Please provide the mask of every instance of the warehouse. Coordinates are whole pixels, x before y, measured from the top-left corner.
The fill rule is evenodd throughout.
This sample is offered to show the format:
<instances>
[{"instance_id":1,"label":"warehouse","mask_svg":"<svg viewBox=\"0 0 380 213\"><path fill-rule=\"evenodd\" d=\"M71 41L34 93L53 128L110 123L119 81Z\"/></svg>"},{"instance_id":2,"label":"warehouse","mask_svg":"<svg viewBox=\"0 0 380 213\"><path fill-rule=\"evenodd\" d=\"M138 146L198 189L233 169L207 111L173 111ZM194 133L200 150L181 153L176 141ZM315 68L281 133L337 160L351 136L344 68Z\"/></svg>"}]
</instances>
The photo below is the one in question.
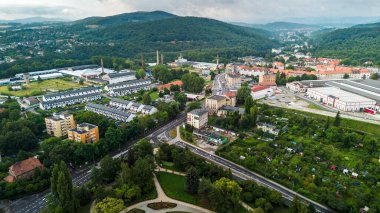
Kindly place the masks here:
<instances>
[{"instance_id":1,"label":"warehouse","mask_svg":"<svg viewBox=\"0 0 380 213\"><path fill-rule=\"evenodd\" d=\"M320 87L316 88L308 88L307 94L310 98L321 102L329 106L331 106L343 111L362 111L367 108L375 109L376 105L376 101L372 99L348 92L335 87Z\"/></svg>"}]
</instances>

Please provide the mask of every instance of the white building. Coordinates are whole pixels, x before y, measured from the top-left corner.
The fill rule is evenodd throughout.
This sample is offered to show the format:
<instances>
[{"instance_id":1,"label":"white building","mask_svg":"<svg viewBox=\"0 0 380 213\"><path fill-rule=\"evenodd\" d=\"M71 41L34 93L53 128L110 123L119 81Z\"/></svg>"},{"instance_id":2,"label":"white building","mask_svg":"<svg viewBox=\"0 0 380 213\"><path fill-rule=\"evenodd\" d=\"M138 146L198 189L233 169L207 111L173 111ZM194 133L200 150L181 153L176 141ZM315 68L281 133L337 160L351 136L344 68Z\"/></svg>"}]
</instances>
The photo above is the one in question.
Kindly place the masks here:
<instances>
[{"instance_id":1,"label":"white building","mask_svg":"<svg viewBox=\"0 0 380 213\"><path fill-rule=\"evenodd\" d=\"M192 111L187 113L187 124L191 125L192 126L197 129L201 129L202 128L207 124L208 120L208 112L209 111L200 109L196 109Z\"/></svg>"},{"instance_id":2,"label":"white building","mask_svg":"<svg viewBox=\"0 0 380 213\"><path fill-rule=\"evenodd\" d=\"M151 87L151 80L149 79L144 79L140 80L134 80L123 82L112 84L105 86L105 90L108 91L108 94L113 97L118 96L122 96L130 94L135 93L141 90L149 90Z\"/></svg>"},{"instance_id":3,"label":"white building","mask_svg":"<svg viewBox=\"0 0 380 213\"><path fill-rule=\"evenodd\" d=\"M305 93L306 92L308 87L304 85L297 81L293 82L291 82L286 84L286 88L287 88L292 91L295 92Z\"/></svg>"},{"instance_id":4,"label":"white building","mask_svg":"<svg viewBox=\"0 0 380 213\"><path fill-rule=\"evenodd\" d=\"M333 87L321 87L317 88L308 88L307 95L311 98L325 104L336 108L343 111L362 111L367 108L375 109L376 101L356 94L352 93Z\"/></svg>"},{"instance_id":5,"label":"white building","mask_svg":"<svg viewBox=\"0 0 380 213\"><path fill-rule=\"evenodd\" d=\"M274 89L272 87L268 86L262 86L256 85L252 87L251 91L251 95L254 100L256 100L272 96L274 93Z\"/></svg>"},{"instance_id":6,"label":"white building","mask_svg":"<svg viewBox=\"0 0 380 213\"><path fill-rule=\"evenodd\" d=\"M279 134L280 130L276 128L276 126L266 123L259 123L261 122L257 123L257 128L263 130L261 131L266 132L277 136Z\"/></svg>"},{"instance_id":7,"label":"white building","mask_svg":"<svg viewBox=\"0 0 380 213\"><path fill-rule=\"evenodd\" d=\"M250 67L246 66L242 65L244 66L239 66L237 67L237 71L238 71L240 75L251 76L260 76L264 75L269 72L270 72L270 70L269 68L261 67L256 67L258 66Z\"/></svg>"},{"instance_id":8,"label":"white building","mask_svg":"<svg viewBox=\"0 0 380 213\"><path fill-rule=\"evenodd\" d=\"M146 115L151 115L156 113L157 112L158 112L157 108L149 105L144 105L133 101L129 101L115 98L112 98L109 104L109 105L118 109L124 110L128 110L135 113L140 113Z\"/></svg>"},{"instance_id":9,"label":"white building","mask_svg":"<svg viewBox=\"0 0 380 213\"><path fill-rule=\"evenodd\" d=\"M103 105L91 103L88 103L85 108L87 111L91 111L105 116L115 120L121 121L126 123L132 121L136 116L135 114L126 112L121 110L110 108Z\"/></svg>"},{"instance_id":10,"label":"white building","mask_svg":"<svg viewBox=\"0 0 380 213\"><path fill-rule=\"evenodd\" d=\"M126 71L124 72L112 73L106 74L108 75L103 76L103 80L105 80L109 82L110 84L114 84L118 83L123 82L134 80L137 78L135 76L136 72L134 71Z\"/></svg>"}]
</instances>

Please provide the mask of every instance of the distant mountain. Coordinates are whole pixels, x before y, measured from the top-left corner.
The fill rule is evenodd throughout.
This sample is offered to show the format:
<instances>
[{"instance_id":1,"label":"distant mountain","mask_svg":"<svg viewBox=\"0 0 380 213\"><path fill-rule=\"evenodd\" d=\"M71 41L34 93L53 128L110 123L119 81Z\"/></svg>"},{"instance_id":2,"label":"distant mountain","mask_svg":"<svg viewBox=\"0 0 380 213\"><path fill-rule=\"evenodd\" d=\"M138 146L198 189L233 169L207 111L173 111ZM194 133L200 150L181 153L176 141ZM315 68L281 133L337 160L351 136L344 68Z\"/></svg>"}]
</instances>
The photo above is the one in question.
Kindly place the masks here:
<instances>
[{"instance_id":1,"label":"distant mountain","mask_svg":"<svg viewBox=\"0 0 380 213\"><path fill-rule=\"evenodd\" d=\"M13 23L24 24L41 23L47 23L60 22L64 22L68 21L68 20L56 18L52 18L38 17L32 17L28 18L21 19L7 20L0 20L0 23Z\"/></svg>"},{"instance_id":2,"label":"distant mountain","mask_svg":"<svg viewBox=\"0 0 380 213\"><path fill-rule=\"evenodd\" d=\"M374 23L370 24L366 24L358 25L348 28L335 30L334 31L325 33L317 36L316 41L317 46L314 52L319 56L330 57L334 57L343 59L342 63L346 64L357 65L361 65L367 61L373 61L375 64L380 65L380 23Z\"/></svg>"},{"instance_id":3,"label":"distant mountain","mask_svg":"<svg viewBox=\"0 0 380 213\"><path fill-rule=\"evenodd\" d=\"M137 23L153 21L176 17L177 16L163 11L154 11L152 12L140 12L126 13L112 16L104 17L91 17L80 20L73 22L74 25L94 25L107 26L123 24L130 23Z\"/></svg>"},{"instance_id":4,"label":"distant mountain","mask_svg":"<svg viewBox=\"0 0 380 213\"><path fill-rule=\"evenodd\" d=\"M305 17L299 18L295 17L297 18L287 18L282 21L288 22L292 22L304 24L319 25L321 25L325 27L333 27L342 28L349 27L360 24L365 24L369 23L378 22L380 21L380 17Z\"/></svg>"},{"instance_id":5,"label":"distant mountain","mask_svg":"<svg viewBox=\"0 0 380 213\"><path fill-rule=\"evenodd\" d=\"M252 24L242 23L236 22L238 23L233 23L240 26L242 26L255 28L262 29L268 31L274 32L289 31L295 31L301 29L308 29L312 30L312 31L321 29L323 27L316 25L303 24L288 22L273 22L265 24Z\"/></svg>"}]
</instances>

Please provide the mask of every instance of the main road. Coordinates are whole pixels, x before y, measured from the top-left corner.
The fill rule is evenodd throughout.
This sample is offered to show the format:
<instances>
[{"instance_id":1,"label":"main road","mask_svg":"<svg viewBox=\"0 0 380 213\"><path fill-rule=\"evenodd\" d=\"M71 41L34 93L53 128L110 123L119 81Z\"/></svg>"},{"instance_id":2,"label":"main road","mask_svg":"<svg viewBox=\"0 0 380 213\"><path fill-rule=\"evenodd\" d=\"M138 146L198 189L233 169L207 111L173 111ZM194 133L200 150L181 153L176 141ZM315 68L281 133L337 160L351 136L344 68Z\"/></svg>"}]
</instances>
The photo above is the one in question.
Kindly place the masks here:
<instances>
[{"instance_id":1,"label":"main road","mask_svg":"<svg viewBox=\"0 0 380 213\"><path fill-rule=\"evenodd\" d=\"M18 199L10 203L9 208L9 212L16 213L38 213L43 209L47 207L47 195L50 190L46 190L41 192ZM185 113L181 113L176 119L167 124L152 131L146 138L151 139L155 142L158 142L157 136L165 132L169 131L184 122L185 122L186 118ZM94 164L85 167L79 170L77 170L72 173L72 177L73 185L78 186L82 186L91 179L92 176L91 171ZM124 147L118 151L111 154L112 158L118 158L124 156L133 145L140 140L135 140Z\"/></svg>"},{"instance_id":2,"label":"main road","mask_svg":"<svg viewBox=\"0 0 380 213\"><path fill-rule=\"evenodd\" d=\"M297 196L305 203L309 203L313 205L318 212L328 213L329 212L334 212L333 210L308 198L269 179L247 169L243 167L221 157L208 152L196 146L183 141L177 135L177 138L173 139L175 145L185 148L187 148L194 153L208 160L209 161L226 168L230 169L233 175L239 179L246 180L253 180L258 183L271 189L277 191L282 194L283 198L291 202L293 198Z\"/></svg>"}]
</instances>

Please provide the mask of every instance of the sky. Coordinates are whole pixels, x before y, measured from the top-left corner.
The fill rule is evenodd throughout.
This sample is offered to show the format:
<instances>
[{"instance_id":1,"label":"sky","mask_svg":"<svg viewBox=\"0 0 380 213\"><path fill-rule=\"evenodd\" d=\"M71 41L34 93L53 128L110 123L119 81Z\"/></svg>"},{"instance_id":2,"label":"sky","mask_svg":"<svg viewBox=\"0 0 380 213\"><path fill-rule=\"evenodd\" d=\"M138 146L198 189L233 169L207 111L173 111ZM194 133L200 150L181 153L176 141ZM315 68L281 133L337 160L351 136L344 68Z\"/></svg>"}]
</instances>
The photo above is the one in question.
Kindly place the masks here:
<instances>
[{"instance_id":1,"label":"sky","mask_svg":"<svg viewBox=\"0 0 380 213\"><path fill-rule=\"evenodd\" d=\"M0 19L5 19L7 20L39 16L51 18L61 18L70 20L74 20L92 16L106 16L123 13L138 11L148 11L161 10L182 16L196 16L212 18L224 21L231 22L261 23L266 22L283 20L289 17L361 17L380 16L380 0L0 0Z\"/></svg>"}]
</instances>

